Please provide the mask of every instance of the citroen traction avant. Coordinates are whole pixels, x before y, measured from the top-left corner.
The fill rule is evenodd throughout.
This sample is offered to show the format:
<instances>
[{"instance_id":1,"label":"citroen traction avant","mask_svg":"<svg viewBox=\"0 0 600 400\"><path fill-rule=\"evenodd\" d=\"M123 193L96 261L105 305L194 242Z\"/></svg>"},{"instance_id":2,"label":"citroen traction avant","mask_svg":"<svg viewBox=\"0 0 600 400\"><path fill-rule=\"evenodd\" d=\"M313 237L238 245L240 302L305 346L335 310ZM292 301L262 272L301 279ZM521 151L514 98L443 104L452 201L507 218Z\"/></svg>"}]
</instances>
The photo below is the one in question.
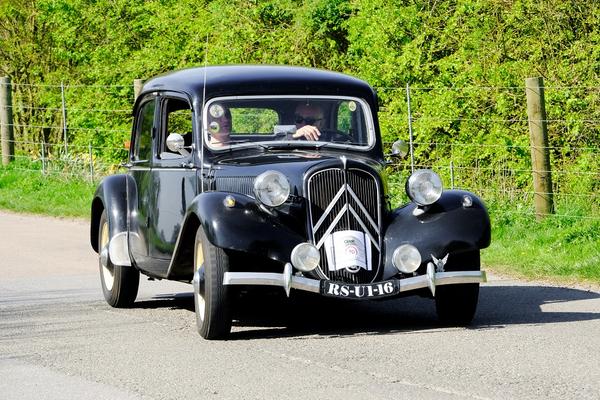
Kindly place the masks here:
<instances>
[{"instance_id":1,"label":"citroen traction avant","mask_svg":"<svg viewBox=\"0 0 600 400\"><path fill-rule=\"evenodd\" d=\"M280 287L289 297L302 290L322 296L358 300L390 299L413 293L434 298L438 317L443 324L462 325L471 323L477 306L480 282L486 282L485 272L480 270L480 250L490 245L490 222L485 206L477 196L462 190L443 190L439 175L428 169L413 170L405 185L410 202L396 209L391 207L385 175L386 162L377 118L378 102L375 91L365 82L347 75L315 69L278 66L212 66L175 71L148 80L135 103L133 129L126 173L106 177L98 187L91 204L91 245L99 255L100 278L106 301L113 307L131 307L137 295L140 273L155 279L168 279L192 283L198 332L206 339L223 339L230 333L236 296L257 286ZM318 126L318 140L300 136L300 124ZM388 158L400 152L403 143L397 142ZM298 114L309 109L313 118Z\"/></svg>"}]
</instances>

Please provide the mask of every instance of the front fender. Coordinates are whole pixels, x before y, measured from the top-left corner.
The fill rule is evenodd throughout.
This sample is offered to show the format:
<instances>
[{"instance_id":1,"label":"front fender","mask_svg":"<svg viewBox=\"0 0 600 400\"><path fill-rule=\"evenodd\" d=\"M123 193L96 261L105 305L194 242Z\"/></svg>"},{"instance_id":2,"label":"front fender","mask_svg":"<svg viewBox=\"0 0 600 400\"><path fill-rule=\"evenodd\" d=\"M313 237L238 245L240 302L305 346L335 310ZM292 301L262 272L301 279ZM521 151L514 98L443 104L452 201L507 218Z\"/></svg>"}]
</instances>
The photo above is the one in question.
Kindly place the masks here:
<instances>
[{"instance_id":1,"label":"front fender","mask_svg":"<svg viewBox=\"0 0 600 400\"><path fill-rule=\"evenodd\" d=\"M225 249L233 250L285 263L290 261L291 252L296 245L307 240L304 235L293 230L288 226L281 222L277 211L269 212L259 207L254 199L241 193L219 192L204 192L195 197L189 206L176 245L175 253L167 274L169 279L182 280L191 280L193 269L194 242L197 229L201 226L205 233L207 238L213 245ZM235 205L231 207L226 207L223 202L228 195L235 199Z\"/></svg>"},{"instance_id":2,"label":"front fender","mask_svg":"<svg viewBox=\"0 0 600 400\"><path fill-rule=\"evenodd\" d=\"M260 207L253 198L242 194L223 192L207 192L197 196L192 203L189 210L197 215L209 241L217 247L250 253L277 261L288 262L293 248L301 242L307 241L304 236L281 223L276 210L271 213ZM223 202L228 195L235 199L235 205L231 207L226 207Z\"/></svg>"},{"instance_id":3,"label":"front fender","mask_svg":"<svg viewBox=\"0 0 600 400\"><path fill-rule=\"evenodd\" d=\"M392 264L392 257L394 249L403 243L409 243L415 246L423 256L422 263L428 262L432 255L440 258L450 253L478 250L489 246L491 238L491 230L489 217L483 202L473 194L465 191L455 190L444 191L439 201L428 207L421 215L416 215L415 211L416 205L412 203L393 212L392 217L385 234L384 243L386 251L385 260L386 271ZM463 196L470 196L473 204L469 207L463 206Z\"/></svg>"},{"instance_id":4,"label":"front fender","mask_svg":"<svg viewBox=\"0 0 600 400\"><path fill-rule=\"evenodd\" d=\"M118 265L131 265L129 255L127 240L127 180L131 179L128 175L122 174L105 177L96 189L92 202L91 210L90 241L92 248L99 253L98 244L98 235L100 218L103 210L106 210L106 215L108 222L110 242L109 250L111 261Z\"/></svg>"}]
</instances>

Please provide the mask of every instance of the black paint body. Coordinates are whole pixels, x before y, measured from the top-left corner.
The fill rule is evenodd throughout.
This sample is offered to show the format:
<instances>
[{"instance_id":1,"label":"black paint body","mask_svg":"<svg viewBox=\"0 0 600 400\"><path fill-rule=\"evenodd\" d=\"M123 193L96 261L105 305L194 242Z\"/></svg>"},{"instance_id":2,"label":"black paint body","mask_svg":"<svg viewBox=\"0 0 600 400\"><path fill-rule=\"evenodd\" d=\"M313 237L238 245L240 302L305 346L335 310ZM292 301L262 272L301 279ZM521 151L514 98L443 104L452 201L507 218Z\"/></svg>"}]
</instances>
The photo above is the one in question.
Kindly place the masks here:
<instances>
[{"instance_id":1,"label":"black paint body","mask_svg":"<svg viewBox=\"0 0 600 400\"><path fill-rule=\"evenodd\" d=\"M153 134L156 138L161 128L160 104L163 98L175 98L188 102L193 116L193 138L195 146L188 158L172 160L152 158L145 160L134 159L133 147L137 146L133 137L128 173L105 178L98 187L92 205L91 244L97 252L98 223L102 210L106 209L111 237L120 232L128 232L129 253L133 267L150 276L190 282L193 274L193 247L196 231L200 226L214 245L228 250L238 262L231 265L233 270L260 272L281 272L295 245L309 240L307 217L309 205L306 196L306 178L316 169L353 167L365 169L379 176L383 173L384 161L377 117L377 96L369 85L353 77L320 70L286 67L230 66L189 69L157 77L147 82L135 105L134 118L138 120L141 106L151 98L157 105ZM203 101L220 96L260 95L322 95L353 96L364 100L372 111L376 142L368 149L303 147L299 148L248 148L225 152L212 151L202 144L201 126ZM384 178L378 180L381 191L378 201L382 211L382 264L376 279L388 278L383 272L390 269L392 252L399 244L410 243L416 246L423 256L423 266L433 256L437 257L487 247L490 241L490 223L485 207L475 195L459 191L446 191L438 202L429 207L419 216L413 215L414 203L395 210L389 210ZM266 170L280 171L289 179L291 195L284 205L274 209L267 209L259 204L252 193L253 179ZM236 198L235 207L229 208L223 204L227 194ZM466 208L462 206L463 196L469 194L473 199L473 206ZM134 137L137 126L134 121Z\"/></svg>"}]
</instances>

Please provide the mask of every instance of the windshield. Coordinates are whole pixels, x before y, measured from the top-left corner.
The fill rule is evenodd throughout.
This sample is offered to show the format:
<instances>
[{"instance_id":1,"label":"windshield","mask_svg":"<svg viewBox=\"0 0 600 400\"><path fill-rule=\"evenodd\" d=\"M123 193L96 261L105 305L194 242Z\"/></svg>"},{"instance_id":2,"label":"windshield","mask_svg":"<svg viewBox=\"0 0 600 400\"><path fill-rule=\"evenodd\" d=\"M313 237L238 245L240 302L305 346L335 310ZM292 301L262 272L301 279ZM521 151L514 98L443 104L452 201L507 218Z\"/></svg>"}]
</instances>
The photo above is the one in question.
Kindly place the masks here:
<instances>
[{"instance_id":1,"label":"windshield","mask_svg":"<svg viewBox=\"0 0 600 400\"><path fill-rule=\"evenodd\" d=\"M214 150L229 149L233 147L268 146L349 146L367 149L371 147L374 141L373 123L368 105L362 99L347 97L317 96L256 96L252 97L227 97L212 99L206 104L203 114L204 139L208 147Z\"/></svg>"}]
</instances>

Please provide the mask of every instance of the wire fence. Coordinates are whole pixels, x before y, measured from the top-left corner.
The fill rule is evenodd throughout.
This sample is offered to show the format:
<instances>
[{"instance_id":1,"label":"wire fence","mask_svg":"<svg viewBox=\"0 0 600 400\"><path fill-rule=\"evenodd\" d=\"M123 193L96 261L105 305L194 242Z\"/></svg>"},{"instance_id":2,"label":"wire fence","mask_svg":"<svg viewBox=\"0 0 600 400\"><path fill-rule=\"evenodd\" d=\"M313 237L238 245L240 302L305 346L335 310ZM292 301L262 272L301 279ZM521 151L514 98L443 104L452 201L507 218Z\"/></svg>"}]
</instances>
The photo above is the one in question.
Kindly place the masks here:
<instances>
[{"instance_id":1,"label":"wire fence","mask_svg":"<svg viewBox=\"0 0 600 400\"><path fill-rule=\"evenodd\" d=\"M115 148L103 146L99 147L90 145L86 146L72 146L66 152L63 144L52 144L41 142L24 142L14 141L19 148L27 147L27 152L18 152L14 155L15 165L10 169L56 176L71 177L97 182L105 176L117 172L122 164L104 160L102 155L109 151L122 154L122 159L126 160L128 152L126 148Z\"/></svg>"},{"instance_id":2,"label":"wire fence","mask_svg":"<svg viewBox=\"0 0 600 400\"><path fill-rule=\"evenodd\" d=\"M447 144L433 143L415 143L415 148L424 147L435 150L435 154L446 154L436 159L421 160L416 156L414 169L429 168L435 170L441 177L446 188L470 190L480 196L487 202L496 206L496 211L504 214L535 215L534 197L539 194L552 196L556 212L550 216L561 218L575 218L600 220L600 167L588 164L583 166L576 164L552 166L552 193L541 193L534 190L532 175L536 171L530 167L529 146L513 146L509 148L522 150L512 157L505 157L491 161L485 159L465 160L461 155L463 151L475 149L479 153L484 153L485 149L494 148L509 149L498 145L480 145L460 143ZM408 161L391 165L396 168L395 180L400 186L399 190L403 190L403 183L409 176L411 169L407 167ZM582 159L600 159L600 148L575 148Z\"/></svg>"},{"instance_id":3,"label":"wire fence","mask_svg":"<svg viewBox=\"0 0 600 400\"><path fill-rule=\"evenodd\" d=\"M381 101L380 120L387 153L392 142L402 132L414 131L413 159L395 160L387 166L392 198L406 199L403 192L404 182L413 168L432 168L442 176L445 187L469 190L481 196L486 202L507 215L535 215L533 200L536 195L531 175L537 171L532 167L528 131L529 120L526 113L525 87L484 87L408 88L413 95L410 113L405 95L407 87L377 87ZM16 170L68 178L85 179L96 182L104 176L117 172L129 153L124 144L129 138L132 120L133 85L41 85L13 83L13 121ZM564 87L547 87L548 123L550 134L552 193L555 209L554 218L600 219L600 87ZM579 109L571 112L562 111L563 100L576 103Z\"/></svg>"}]
</instances>

